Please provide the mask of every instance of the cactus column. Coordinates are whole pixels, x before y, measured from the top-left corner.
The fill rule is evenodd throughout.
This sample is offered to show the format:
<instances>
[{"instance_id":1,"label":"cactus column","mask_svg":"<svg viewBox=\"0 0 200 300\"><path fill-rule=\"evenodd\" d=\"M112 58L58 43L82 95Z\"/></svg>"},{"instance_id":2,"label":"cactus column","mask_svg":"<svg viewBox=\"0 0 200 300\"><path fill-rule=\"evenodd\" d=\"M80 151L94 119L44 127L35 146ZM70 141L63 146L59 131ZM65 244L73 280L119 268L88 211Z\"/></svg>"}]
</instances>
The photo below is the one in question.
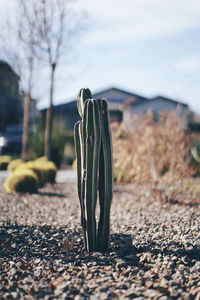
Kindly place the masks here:
<instances>
[{"instance_id":1,"label":"cactus column","mask_svg":"<svg viewBox=\"0 0 200 300\"><path fill-rule=\"evenodd\" d=\"M87 251L99 251L106 252L108 245L110 222L110 208L112 199L113 183L112 147L108 116L107 103L105 99L95 100L91 98L91 94L89 89L81 89L78 95L78 109L83 121L79 121L75 126L75 140L77 163L77 175L78 193L81 209L81 222L84 234L85 247ZM96 206L98 197L99 195L100 211L100 217L97 231L96 220Z\"/></svg>"},{"instance_id":2,"label":"cactus column","mask_svg":"<svg viewBox=\"0 0 200 300\"><path fill-rule=\"evenodd\" d=\"M99 191L100 213L100 217L98 227L98 250L104 252L107 250L109 236L110 226L110 208L113 195L113 177L112 154L112 148L111 135L108 116L107 101L104 99L100 99L98 102L100 110L101 122L101 150L100 154L99 177Z\"/></svg>"}]
</instances>

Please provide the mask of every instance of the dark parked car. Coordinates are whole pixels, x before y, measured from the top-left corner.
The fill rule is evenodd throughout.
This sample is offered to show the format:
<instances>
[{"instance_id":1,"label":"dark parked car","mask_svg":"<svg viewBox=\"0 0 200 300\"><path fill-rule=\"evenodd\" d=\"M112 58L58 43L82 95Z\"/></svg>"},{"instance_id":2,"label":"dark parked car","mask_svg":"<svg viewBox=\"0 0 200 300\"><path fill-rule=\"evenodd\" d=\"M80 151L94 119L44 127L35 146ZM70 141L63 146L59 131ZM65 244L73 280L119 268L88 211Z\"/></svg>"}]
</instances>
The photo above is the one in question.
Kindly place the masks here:
<instances>
[{"instance_id":1,"label":"dark parked car","mask_svg":"<svg viewBox=\"0 0 200 300\"><path fill-rule=\"evenodd\" d=\"M17 154L21 152L22 140L23 130L21 125L17 124L13 125L8 125L5 131L0 137L0 154L15 153Z\"/></svg>"}]
</instances>

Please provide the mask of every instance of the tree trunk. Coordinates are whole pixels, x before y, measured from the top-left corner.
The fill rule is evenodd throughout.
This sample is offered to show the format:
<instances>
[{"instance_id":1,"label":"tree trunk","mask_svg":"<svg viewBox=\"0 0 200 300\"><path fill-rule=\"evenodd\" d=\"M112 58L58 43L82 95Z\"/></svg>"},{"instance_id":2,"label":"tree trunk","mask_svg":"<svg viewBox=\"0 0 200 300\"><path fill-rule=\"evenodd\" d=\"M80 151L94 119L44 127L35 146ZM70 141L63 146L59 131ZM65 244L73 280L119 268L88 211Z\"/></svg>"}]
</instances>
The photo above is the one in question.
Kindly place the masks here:
<instances>
[{"instance_id":1,"label":"tree trunk","mask_svg":"<svg viewBox=\"0 0 200 300\"><path fill-rule=\"evenodd\" d=\"M50 87L50 97L49 106L46 113L46 118L45 137L45 156L46 156L48 161L51 160L51 150L52 132L53 114L53 100L54 82L54 75L56 64L52 64L51 66L51 70Z\"/></svg>"},{"instance_id":2,"label":"tree trunk","mask_svg":"<svg viewBox=\"0 0 200 300\"><path fill-rule=\"evenodd\" d=\"M29 126L29 122L30 104L30 93L28 93L25 95L24 110L23 128L22 145L22 149L21 156L23 160L27 159L28 153L27 154L28 146L28 140Z\"/></svg>"}]
</instances>

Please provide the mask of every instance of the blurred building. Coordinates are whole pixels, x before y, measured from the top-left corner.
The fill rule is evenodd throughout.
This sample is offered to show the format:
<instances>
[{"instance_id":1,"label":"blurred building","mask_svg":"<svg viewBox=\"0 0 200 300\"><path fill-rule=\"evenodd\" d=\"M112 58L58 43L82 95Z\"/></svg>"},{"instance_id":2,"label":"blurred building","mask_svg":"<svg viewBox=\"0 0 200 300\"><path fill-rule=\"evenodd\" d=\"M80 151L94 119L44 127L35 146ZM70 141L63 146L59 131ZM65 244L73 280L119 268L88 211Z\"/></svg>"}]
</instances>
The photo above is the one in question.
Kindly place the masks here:
<instances>
[{"instance_id":1,"label":"blurred building","mask_svg":"<svg viewBox=\"0 0 200 300\"><path fill-rule=\"evenodd\" d=\"M10 65L3 61L0 61L0 132L4 131L7 125L10 124L18 123L22 122L23 116L23 104L21 95L19 93L19 77L10 66Z\"/></svg>"},{"instance_id":2,"label":"blurred building","mask_svg":"<svg viewBox=\"0 0 200 300\"><path fill-rule=\"evenodd\" d=\"M169 112L175 110L176 110L178 115L186 119L187 121L189 109L188 105L173 99L167 98L163 96L159 96L152 98L148 98L114 87L109 88L93 94L94 99L107 98L110 115L111 122L120 122L124 119L127 123L131 117L135 114L140 115L145 115L150 108L155 115L155 119L160 111L165 111ZM66 128L73 129L74 125L80 118L77 108L77 99L73 100L73 101L58 105L54 105L54 118L64 123ZM42 114L45 115L46 109L42 110Z\"/></svg>"},{"instance_id":3,"label":"blurred building","mask_svg":"<svg viewBox=\"0 0 200 300\"><path fill-rule=\"evenodd\" d=\"M0 60L0 132L5 131L6 127L12 128L14 125L17 128L23 124L23 119L24 103L25 95L22 91L21 93L19 85L20 78L11 67L7 62ZM38 111L36 107L37 103L35 99L31 98L30 107L30 114L29 119L30 125L33 125L36 121L38 115Z\"/></svg>"}]
</instances>

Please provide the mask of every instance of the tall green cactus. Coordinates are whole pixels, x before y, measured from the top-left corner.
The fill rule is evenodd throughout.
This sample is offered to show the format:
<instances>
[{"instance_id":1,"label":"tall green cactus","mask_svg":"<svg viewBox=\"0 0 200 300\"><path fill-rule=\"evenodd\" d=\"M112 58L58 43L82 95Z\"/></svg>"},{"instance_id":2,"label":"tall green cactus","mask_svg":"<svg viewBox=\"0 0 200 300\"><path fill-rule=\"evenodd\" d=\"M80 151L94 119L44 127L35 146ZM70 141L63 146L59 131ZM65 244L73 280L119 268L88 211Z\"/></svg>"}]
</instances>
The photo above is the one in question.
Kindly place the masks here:
<instances>
[{"instance_id":1,"label":"tall green cactus","mask_svg":"<svg viewBox=\"0 0 200 300\"><path fill-rule=\"evenodd\" d=\"M83 230L85 247L87 251L100 251L105 252L108 247L110 224L110 209L113 191L113 175L112 152L112 146L108 115L107 103L105 99L96 100L92 99L90 89L80 89L78 96L78 109L82 120L76 123L74 132L77 162L77 177L78 193L81 209L81 223ZM100 210L100 216L97 229L96 222L96 206L98 197L99 198Z\"/></svg>"}]
</instances>

